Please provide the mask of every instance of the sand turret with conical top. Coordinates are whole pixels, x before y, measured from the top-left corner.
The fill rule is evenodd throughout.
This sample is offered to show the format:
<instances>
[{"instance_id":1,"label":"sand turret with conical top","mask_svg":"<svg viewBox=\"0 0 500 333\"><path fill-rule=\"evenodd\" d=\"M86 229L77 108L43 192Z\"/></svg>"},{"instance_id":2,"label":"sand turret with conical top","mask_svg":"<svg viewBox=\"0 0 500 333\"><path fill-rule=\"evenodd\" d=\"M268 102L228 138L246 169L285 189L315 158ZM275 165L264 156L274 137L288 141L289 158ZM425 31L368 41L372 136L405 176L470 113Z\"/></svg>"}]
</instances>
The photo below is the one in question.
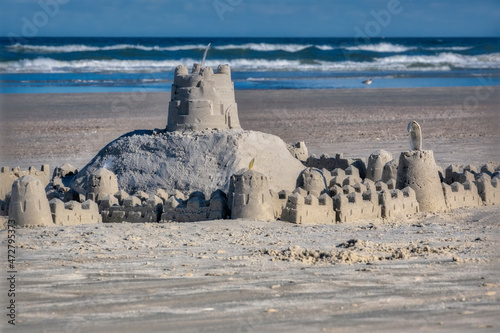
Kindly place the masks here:
<instances>
[{"instance_id":1,"label":"sand turret with conical top","mask_svg":"<svg viewBox=\"0 0 500 333\"><path fill-rule=\"evenodd\" d=\"M375 181L381 180L383 178L383 174L384 166L393 159L392 154L384 150L377 150L369 156L366 175L366 178Z\"/></svg>"},{"instance_id":2,"label":"sand turret with conical top","mask_svg":"<svg viewBox=\"0 0 500 333\"><path fill-rule=\"evenodd\" d=\"M422 140L420 126L418 126L418 131L415 133L410 132L411 150L401 153L398 166L396 183L397 189L401 190L408 186L412 188L415 192L421 211L433 211L437 212L446 210L446 205L438 169L434 158L433 151L429 150L421 150ZM413 122L409 124L409 129L412 124L417 122Z\"/></svg>"},{"instance_id":3,"label":"sand turret with conical top","mask_svg":"<svg viewBox=\"0 0 500 333\"><path fill-rule=\"evenodd\" d=\"M14 182L12 186L10 206L9 207L9 220L14 220L16 225L23 226L45 226L54 225L48 199L47 199L42 181L35 177L29 175L25 175Z\"/></svg>"}]
</instances>

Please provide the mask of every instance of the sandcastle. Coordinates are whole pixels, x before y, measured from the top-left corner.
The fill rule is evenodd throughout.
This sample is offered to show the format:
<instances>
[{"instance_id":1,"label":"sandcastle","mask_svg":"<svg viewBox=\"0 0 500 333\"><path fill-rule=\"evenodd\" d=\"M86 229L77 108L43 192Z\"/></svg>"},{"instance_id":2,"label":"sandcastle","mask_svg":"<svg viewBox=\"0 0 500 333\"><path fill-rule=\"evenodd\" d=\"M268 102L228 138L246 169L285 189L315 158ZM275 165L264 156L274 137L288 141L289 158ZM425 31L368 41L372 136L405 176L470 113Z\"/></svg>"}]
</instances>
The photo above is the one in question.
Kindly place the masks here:
<instances>
[{"instance_id":1,"label":"sandcastle","mask_svg":"<svg viewBox=\"0 0 500 333\"><path fill-rule=\"evenodd\" d=\"M53 224L52 216L48 200L45 194L44 185L40 179L30 175L25 175L13 182L9 207L9 219L15 221L18 226L47 226Z\"/></svg>"},{"instance_id":2,"label":"sandcastle","mask_svg":"<svg viewBox=\"0 0 500 333\"><path fill-rule=\"evenodd\" d=\"M276 136L254 131L245 131L240 127L229 65L219 65L216 73L210 68L195 64L190 74L184 65L176 68L172 91L171 100L168 106L168 121L165 130L137 131L126 134L106 146L74 179L72 188L79 193L83 194L87 193L88 184L92 182L91 175L99 169L106 168L117 176L119 188L131 193L146 189L153 191L164 189L168 191L178 190L187 193L199 191L207 195L219 189L228 193L231 176L245 167L252 158L258 160L255 170L269 176L269 187L275 191L283 189L294 190L297 177L303 168L303 164L291 155L285 142Z\"/></svg>"},{"instance_id":3,"label":"sandcastle","mask_svg":"<svg viewBox=\"0 0 500 333\"><path fill-rule=\"evenodd\" d=\"M412 188L415 192L422 211L444 211L446 207L444 195L441 187L441 183L436 162L435 164L434 156L432 151L426 151L412 150L414 151L403 152L400 156L397 177L397 188L401 190L408 186Z\"/></svg>"},{"instance_id":4,"label":"sandcastle","mask_svg":"<svg viewBox=\"0 0 500 333\"><path fill-rule=\"evenodd\" d=\"M237 105L235 101L234 86L231 80L231 71L229 65L219 65L215 75L211 67L207 67L201 68L201 64L195 64L190 75L186 66L180 65L175 69L174 82L172 86L171 99L169 104L167 131L187 130L224 129L241 128L239 122L237 109Z\"/></svg>"},{"instance_id":5,"label":"sandcastle","mask_svg":"<svg viewBox=\"0 0 500 333\"><path fill-rule=\"evenodd\" d=\"M68 164L56 168L50 179L48 164L41 167L41 172L32 167L25 171L3 167L0 174L0 215L7 215L19 226L72 225L86 223L118 223L122 222L147 223L193 222L220 219L236 219L281 220L297 224L350 223L361 220L389 219L407 216L423 211L437 212L483 205L500 204L499 164L490 163L478 168L471 166L451 166L443 170L436 165L432 150L422 150L421 126L413 120L408 126L411 150L402 152L397 160L389 153L380 149L366 158L344 158L342 154L315 156L309 156L305 142L288 145L276 136L244 130L240 127L230 68L220 64L215 74L211 68L195 64L190 74L184 65L176 68L165 130L136 131L122 136L105 147L80 171Z\"/></svg>"},{"instance_id":6,"label":"sandcastle","mask_svg":"<svg viewBox=\"0 0 500 333\"><path fill-rule=\"evenodd\" d=\"M246 170L246 171L233 175L231 179L229 205L234 219L241 218L265 220L272 220L275 218L274 213L274 204L273 195L269 188L267 176L252 170Z\"/></svg>"}]
</instances>

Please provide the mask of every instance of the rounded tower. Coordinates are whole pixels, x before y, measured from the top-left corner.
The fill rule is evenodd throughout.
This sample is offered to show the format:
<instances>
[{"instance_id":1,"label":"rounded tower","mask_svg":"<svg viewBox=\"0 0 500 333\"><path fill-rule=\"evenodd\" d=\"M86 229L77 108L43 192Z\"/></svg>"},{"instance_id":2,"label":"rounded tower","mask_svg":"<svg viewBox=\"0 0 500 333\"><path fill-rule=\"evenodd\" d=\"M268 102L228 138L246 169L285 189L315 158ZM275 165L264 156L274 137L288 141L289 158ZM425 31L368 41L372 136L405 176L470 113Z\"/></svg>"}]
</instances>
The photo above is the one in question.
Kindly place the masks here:
<instances>
[{"instance_id":1,"label":"rounded tower","mask_svg":"<svg viewBox=\"0 0 500 333\"><path fill-rule=\"evenodd\" d=\"M23 226L47 226L54 225L49 203L45 193L45 187L41 181L37 178L29 175L25 175L14 182L12 186L11 199L9 209L9 220L14 220L16 225Z\"/></svg>"},{"instance_id":2,"label":"rounded tower","mask_svg":"<svg viewBox=\"0 0 500 333\"><path fill-rule=\"evenodd\" d=\"M377 150L369 156L367 166L366 178L367 178L376 182L383 178L383 174L384 166L393 159L392 154L384 150Z\"/></svg>"},{"instance_id":3,"label":"rounded tower","mask_svg":"<svg viewBox=\"0 0 500 333\"><path fill-rule=\"evenodd\" d=\"M446 204L437 166L434 159L433 151L411 150L413 151L402 152L400 156L397 174L396 187L401 190L408 186L412 188L415 192L421 211L433 211L437 212L446 210Z\"/></svg>"},{"instance_id":4,"label":"rounded tower","mask_svg":"<svg viewBox=\"0 0 500 333\"><path fill-rule=\"evenodd\" d=\"M115 174L107 169L101 168L91 174L87 189L87 199L94 200L92 201L98 202L108 195L112 196L119 191L117 178Z\"/></svg>"},{"instance_id":5,"label":"rounded tower","mask_svg":"<svg viewBox=\"0 0 500 333\"><path fill-rule=\"evenodd\" d=\"M187 67L181 65L176 68L171 94L171 100L169 104L168 115L167 131L178 131L191 130L198 131L208 129L223 129L240 128L237 106L235 99L233 82L231 80L231 73L229 65L220 65L215 74L210 66L201 68L201 64L194 64L192 72L188 73Z\"/></svg>"},{"instance_id":6,"label":"rounded tower","mask_svg":"<svg viewBox=\"0 0 500 333\"><path fill-rule=\"evenodd\" d=\"M244 173L232 175L230 189L230 198L231 218L234 219L242 218L260 220L265 220L269 221L274 219L274 209L273 198L268 183L268 178L263 174L253 170L246 170Z\"/></svg>"}]
</instances>

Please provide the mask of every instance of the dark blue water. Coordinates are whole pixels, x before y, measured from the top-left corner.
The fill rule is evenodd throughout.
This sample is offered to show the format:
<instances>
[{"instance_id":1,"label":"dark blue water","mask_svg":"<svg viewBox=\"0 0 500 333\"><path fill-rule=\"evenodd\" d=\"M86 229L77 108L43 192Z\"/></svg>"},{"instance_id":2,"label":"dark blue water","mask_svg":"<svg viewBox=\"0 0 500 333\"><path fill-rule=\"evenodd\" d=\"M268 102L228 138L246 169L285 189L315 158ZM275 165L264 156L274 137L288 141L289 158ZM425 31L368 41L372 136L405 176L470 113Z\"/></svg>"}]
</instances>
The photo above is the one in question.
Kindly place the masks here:
<instances>
[{"instance_id":1,"label":"dark blue water","mask_svg":"<svg viewBox=\"0 0 500 333\"><path fill-rule=\"evenodd\" d=\"M190 67L195 62L200 62L206 45L212 43L205 65L215 67L222 62L231 65L236 89L314 89L419 87L500 85L500 38L399 38L373 39L360 43L355 39L335 38L35 38L19 41L0 38L0 92L5 93L79 92L97 92L143 90L152 91L169 91L172 83L174 68L181 63ZM360 83L371 76L374 84L368 86Z\"/></svg>"}]
</instances>

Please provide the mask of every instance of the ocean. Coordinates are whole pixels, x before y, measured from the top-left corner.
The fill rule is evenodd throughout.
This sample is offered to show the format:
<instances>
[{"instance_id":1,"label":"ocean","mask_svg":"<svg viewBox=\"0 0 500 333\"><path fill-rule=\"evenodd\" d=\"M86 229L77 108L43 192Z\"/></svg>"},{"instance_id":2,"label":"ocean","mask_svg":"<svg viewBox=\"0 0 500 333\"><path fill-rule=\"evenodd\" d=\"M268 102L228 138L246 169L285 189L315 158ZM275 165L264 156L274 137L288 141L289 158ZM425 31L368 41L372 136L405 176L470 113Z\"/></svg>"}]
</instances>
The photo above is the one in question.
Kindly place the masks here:
<instances>
[{"instance_id":1,"label":"ocean","mask_svg":"<svg viewBox=\"0 0 500 333\"><path fill-rule=\"evenodd\" d=\"M205 64L215 68L221 63L231 65L235 89L313 89L429 87L500 85L500 38L376 38L360 41L349 38L73 38L33 38L15 41L0 37L0 93L55 93L133 91L170 91L175 67L182 63L190 68L194 62L201 62L206 44L211 43ZM368 86L361 82L372 77L374 82Z\"/></svg>"}]
</instances>

